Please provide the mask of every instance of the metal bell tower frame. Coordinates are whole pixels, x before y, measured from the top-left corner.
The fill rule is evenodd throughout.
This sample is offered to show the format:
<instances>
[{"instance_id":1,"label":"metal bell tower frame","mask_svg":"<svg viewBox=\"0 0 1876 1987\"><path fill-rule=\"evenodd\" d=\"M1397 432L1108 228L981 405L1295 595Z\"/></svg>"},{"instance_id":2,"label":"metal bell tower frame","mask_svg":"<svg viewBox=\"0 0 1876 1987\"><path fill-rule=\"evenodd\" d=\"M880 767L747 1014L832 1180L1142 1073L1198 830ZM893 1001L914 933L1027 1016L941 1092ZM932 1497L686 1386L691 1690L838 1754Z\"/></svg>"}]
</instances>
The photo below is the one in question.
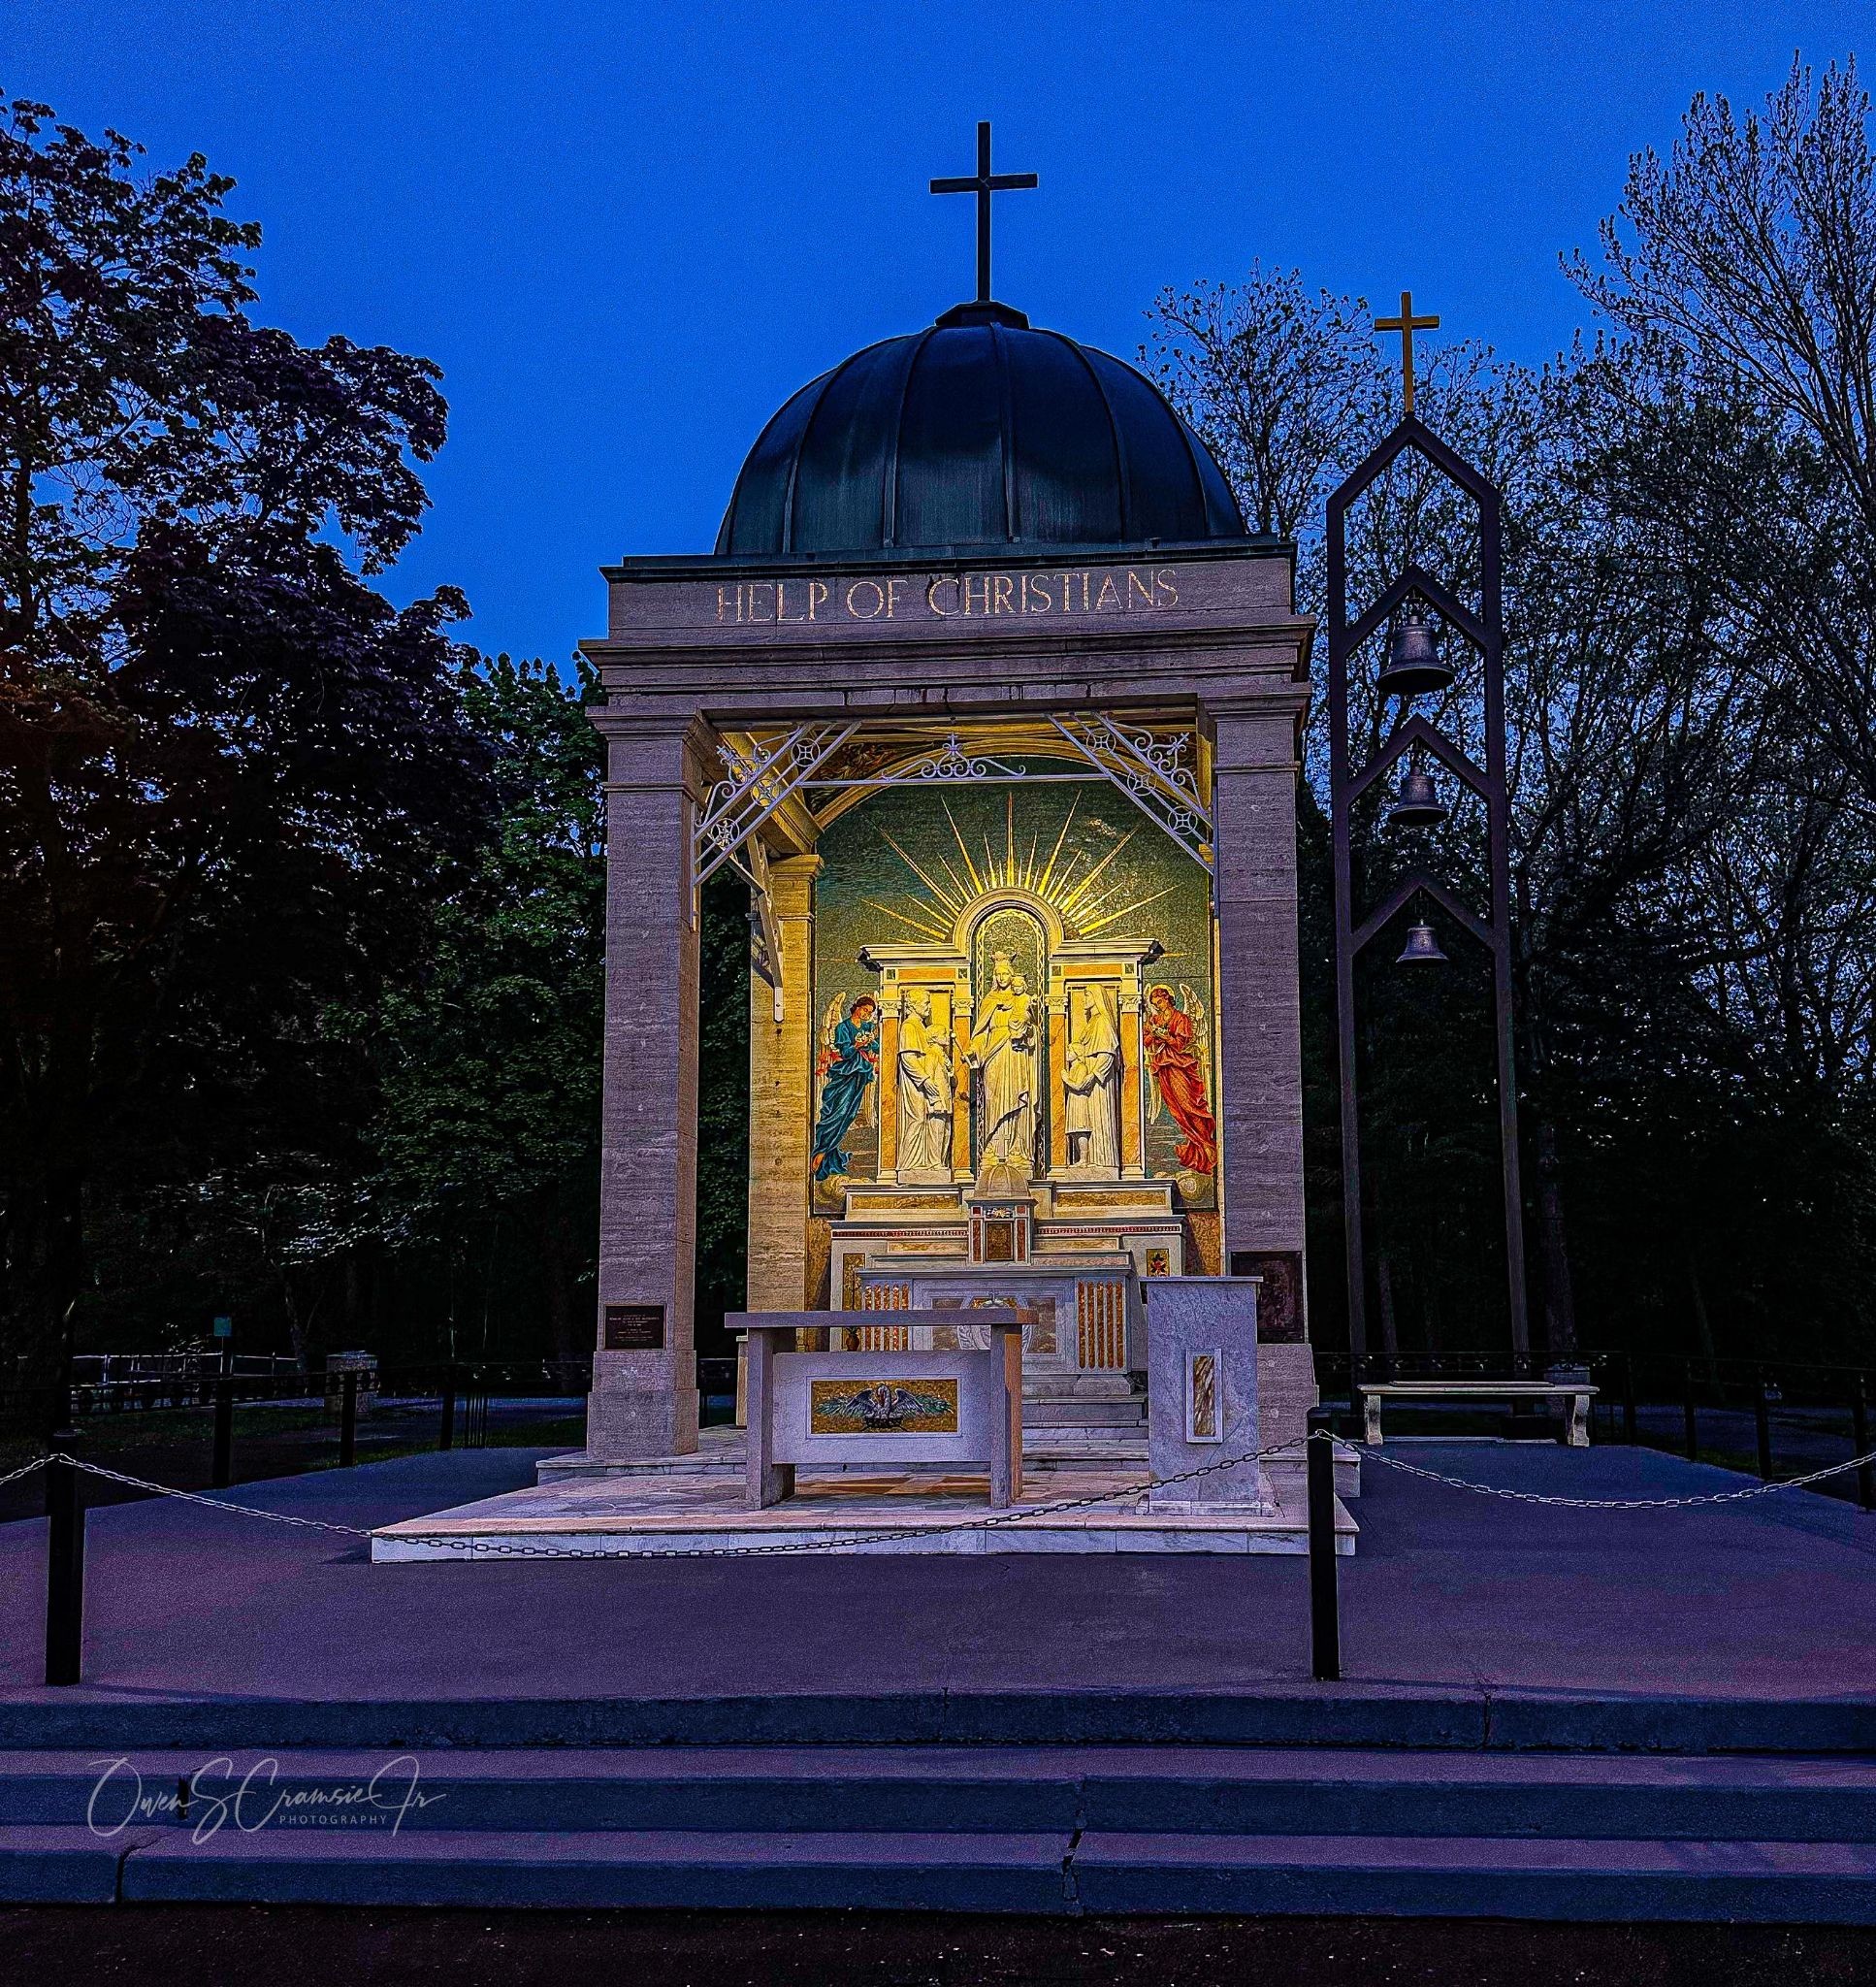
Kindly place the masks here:
<instances>
[{"instance_id":1,"label":"metal bell tower frame","mask_svg":"<svg viewBox=\"0 0 1876 1987\"><path fill-rule=\"evenodd\" d=\"M1367 1295L1361 1175L1354 971L1356 956L1411 900L1424 893L1485 947L1493 961L1500 1131L1510 1337L1515 1360L1525 1362L1529 1347L1513 1026L1502 607L1502 498L1496 488L1412 415L1410 386L1404 418L1330 498L1327 510L1328 658L1342 1165L1350 1352L1367 1352ZM1418 863L1410 866L1385 897L1359 920L1353 895L1350 811L1364 793L1415 744L1421 746L1486 804L1489 840L1490 904L1482 918ZM1402 723L1364 767L1350 766L1347 675L1351 657L1407 603L1415 599L1432 607L1479 652L1483 670L1485 768L1417 712ZM1348 507L1409 447L1464 491L1478 507L1481 566L1479 607L1475 614L1417 565L1405 570L1352 624L1348 620L1345 530Z\"/></svg>"}]
</instances>

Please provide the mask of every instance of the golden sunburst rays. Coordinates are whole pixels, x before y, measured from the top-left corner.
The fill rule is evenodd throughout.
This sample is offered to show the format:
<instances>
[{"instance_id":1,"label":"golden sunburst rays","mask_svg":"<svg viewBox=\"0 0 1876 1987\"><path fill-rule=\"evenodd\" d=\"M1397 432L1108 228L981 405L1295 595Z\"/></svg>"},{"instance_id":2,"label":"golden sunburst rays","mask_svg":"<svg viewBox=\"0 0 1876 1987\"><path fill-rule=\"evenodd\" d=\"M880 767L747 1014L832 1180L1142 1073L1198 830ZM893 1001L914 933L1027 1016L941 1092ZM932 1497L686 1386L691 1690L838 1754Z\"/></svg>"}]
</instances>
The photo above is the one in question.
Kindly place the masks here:
<instances>
[{"instance_id":1,"label":"golden sunburst rays","mask_svg":"<svg viewBox=\"0 0 1876 1987\"><path fill-rule=\"evenodd\" d=\"M972 884L974 894L981 894L986 887L978 876L970 852L958 828L948 799L942 803Z\"/></svg>"},{"instance_id":2,"label":"golden sunburst rays","mask_svg":"<svg viewBox=\"0 0 1876 1987\"><path fill-rule=\"evenodd\" d=\"M867 904L924 936L946 940L976 900L1006 891L1022 892L1053 907L1071 934L1087 936L1112 927L1172 894L1179 886L1169 883L1143 896L1131 896L1135 879L1123 876L1102 886L1102 878L1139 832L1130 828L1089 867L1087 847L1069 845L1082 795L1073 795L1045 859L1039 861L1043 829L1040 825L1019 856L1014 815L1014 794L1006 793L1003 850L999 857L988 831L982 835L981 857L975 857L946 797L941 801L964 873L960 874L948 853L932 852L922 862L889 831L880 836L906 866L925 894L894 905L869 897Z\"/></svg>"},{"instance_id":3,"label":"golden sunburst rays","mask_svg":"<svg viewBox=\"0 0 1876 1987\"><path fill-rule=\"evenodd\" d=\"M870 897L863 900L869 908L879 911L924 936L944 941L950 937L950 929L947 926L916 917L900 908Z\"/></svg>"}]
</instances>

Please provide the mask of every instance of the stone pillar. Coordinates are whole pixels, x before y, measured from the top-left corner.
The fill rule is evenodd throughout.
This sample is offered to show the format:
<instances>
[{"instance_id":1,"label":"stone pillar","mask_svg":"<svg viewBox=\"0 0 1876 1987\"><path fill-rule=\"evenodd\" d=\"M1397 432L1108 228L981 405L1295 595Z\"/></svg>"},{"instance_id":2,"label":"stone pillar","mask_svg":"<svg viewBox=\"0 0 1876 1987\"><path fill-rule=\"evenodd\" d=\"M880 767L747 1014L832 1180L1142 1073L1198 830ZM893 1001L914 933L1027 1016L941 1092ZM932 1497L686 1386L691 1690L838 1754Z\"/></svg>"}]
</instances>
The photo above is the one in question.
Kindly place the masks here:
<instances>
[{"instance_id":1,"label":"stone pillar","mask_svg":"<svg viewBox=\"0 0 1876 1987\"><path fill-rule=\"evenodd\" d=\"M1067 1147L1065 1071L1071 1029L1072 991L1065 988L1061 993L1051 994L1048 1005L1047 1063L1046 1082L1050 1115L1050 1145L1047 1170L1058 1176L1066 1170L1069 1157Z\"/></svg>"},{"instance_id":2,"label":"stone pillar","mask_svg":"<svg viewBox=\"0 0 1876 1987\"><path fill-rule=\"evenodd\" d=\"M977 1085L967 1060L971 1037L971 1004L967 967L959 970L953 1004L953 1069L954 1094L952 1161L954 1183L960 1184L974 1180L972 1142L972 1103Z\"/></svg>"},{"instance_id":3,"label":"stone pillar","mask_svg":"<svg viewBox=\"0 0 1876 1987\"><path fill-rule=\"evenodd\" d=\"M608 1460L693 1451L698 1440L693 1329L698 1027L698 936L694 918L691 838L694 812L702 788L701 733L695 722L633 720L602 711L596 715L609 742L605 1024L601 1145L598 1343L588 1417L588 1453Z\"/></svg>"},{"instance_id":4,"label":"stone pillar","mask_svg":"<svg viewBox=\"0 0 1876 1987\"><path fill-rule=\"evenodd\" d=\"M1214 835L1218 937L1220 1098L1217 1119L1222 1146L1223 1268L1230 1270L1234 1252L1295 1252L1300 1266L1305 1238L1295 809L1297 766L1295 712L1286 699L1214 705Z\"/></svg>"},{"instance_id":5,"label":"stone pillar","mask_svg":"<svg viewBox=\"0 0 1876 1987\"><path fill-rule=\"evenodd\" d=\"M764 983L752 982L747 1304L752 1312L795 1312L807 1305L807 1225L810 1215L809 1156L813 1124L813 1059L816 1035L812 987L814 881L824 864L818 855L769 859L770 894L783 941L783 1021L775 1022L772 991Z\"/></svg>"},{"instance_id":6,"label":"stone pillar","mask_svg":"<svg viewBox=\"0 0 1876 1987\"><path fill-rule=\"evenodd\" d=\"M882 1182L895 1182L898 1176L899 1079L898 1061L904 992L903 987L882 992L879 1012L881 1026L878 1071L874 1089L878 1132L877 1178Z\"/></svg>"}]
</instances>

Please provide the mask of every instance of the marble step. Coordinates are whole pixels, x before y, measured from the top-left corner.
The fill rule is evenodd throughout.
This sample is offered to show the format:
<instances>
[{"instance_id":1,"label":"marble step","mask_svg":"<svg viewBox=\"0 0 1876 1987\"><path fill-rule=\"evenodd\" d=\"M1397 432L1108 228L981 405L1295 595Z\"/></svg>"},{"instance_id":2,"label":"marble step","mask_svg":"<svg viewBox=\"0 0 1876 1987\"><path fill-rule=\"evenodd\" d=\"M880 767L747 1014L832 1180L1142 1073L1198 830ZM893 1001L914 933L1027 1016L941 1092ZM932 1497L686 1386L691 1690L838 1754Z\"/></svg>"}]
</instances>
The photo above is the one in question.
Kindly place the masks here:
<instances>
[{"instance_id":1,"label":"marble step","mask_svg":"<svg viewBox=\"0 0 1876 1987\"><path fill-rule=\"evenodd\" d=\"M1146 1427L1148 1412L1144 1398L1136 1397L1130 1400L1025 1399L1021 1407L1024 1429L1081 1426L1114 1428Z\"/></svg>"}]
</instances>

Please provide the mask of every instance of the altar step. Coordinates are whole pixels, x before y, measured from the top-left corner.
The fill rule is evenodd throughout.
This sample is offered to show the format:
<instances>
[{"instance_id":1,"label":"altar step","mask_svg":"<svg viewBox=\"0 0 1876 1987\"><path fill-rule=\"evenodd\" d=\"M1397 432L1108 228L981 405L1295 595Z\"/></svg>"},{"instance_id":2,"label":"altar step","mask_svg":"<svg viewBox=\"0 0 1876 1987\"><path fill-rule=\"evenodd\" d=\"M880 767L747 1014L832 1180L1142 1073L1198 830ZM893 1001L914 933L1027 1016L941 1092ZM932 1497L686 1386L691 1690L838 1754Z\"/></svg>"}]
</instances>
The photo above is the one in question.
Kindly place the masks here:
<instances>
[{"instance_id":1,"label":"altar step","mask_svg":"<svg viewBox=\"0 0 1876 1987\"><path fill-rule=\"evenodd\" d=\"M1865 1757L1542 1754L1340 1748L861 1746L592 1748L274 1753L272 1768L236 1746L182 1809L175 1798L203 1754L134 1753L100 1791L95 1752L0 1755L0 1899L15 1901L688 1908L874 1908L1057 1914L1367 1914L1637 1921L1876 1922L1876 1763Z\"/></svg>"},{"instance_id":2,"label":"altar step","mask_svg":"<svg viewBox=\"0 0 1876 1987\"><path fill-rule=\"evenodd\" d=\"M1022 1390L1026 1455L1028 1451L1027 1436L1030 1430L1074 1428L1140 1431L1143 1437L1147 1426L1147 1398L1123 1373L1025 1374Z\"/></svg>"}]
</instances>

